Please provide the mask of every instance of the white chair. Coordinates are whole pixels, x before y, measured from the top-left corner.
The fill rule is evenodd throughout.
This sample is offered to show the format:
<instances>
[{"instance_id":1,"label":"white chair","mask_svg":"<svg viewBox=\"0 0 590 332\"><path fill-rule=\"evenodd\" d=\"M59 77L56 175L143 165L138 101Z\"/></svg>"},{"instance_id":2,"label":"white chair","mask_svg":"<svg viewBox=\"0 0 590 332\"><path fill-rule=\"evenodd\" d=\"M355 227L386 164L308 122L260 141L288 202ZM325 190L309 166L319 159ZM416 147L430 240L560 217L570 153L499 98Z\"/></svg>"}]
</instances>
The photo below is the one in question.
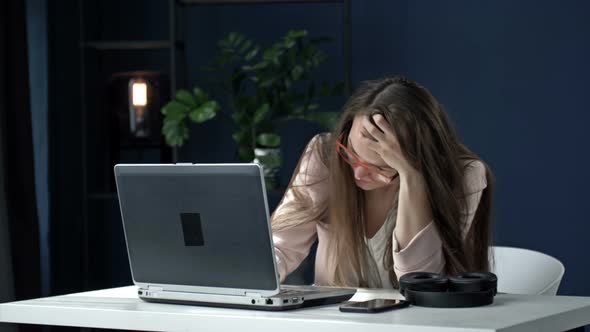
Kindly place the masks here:
<instances>
[{"instance_id":1,"label":"white chair","mask_svg":"<svg viewBox=\"0 0 590 332\"><path fill-rule=\"evenodd\" d=\"M529 294L556 295L557 291L565 270L564 266L560 261L553 257L540 252L526 249L494 246L492 249L494 259L493 263L492 270L498 277L498 292L517 294Z\"/></svg>"}]
</instances>

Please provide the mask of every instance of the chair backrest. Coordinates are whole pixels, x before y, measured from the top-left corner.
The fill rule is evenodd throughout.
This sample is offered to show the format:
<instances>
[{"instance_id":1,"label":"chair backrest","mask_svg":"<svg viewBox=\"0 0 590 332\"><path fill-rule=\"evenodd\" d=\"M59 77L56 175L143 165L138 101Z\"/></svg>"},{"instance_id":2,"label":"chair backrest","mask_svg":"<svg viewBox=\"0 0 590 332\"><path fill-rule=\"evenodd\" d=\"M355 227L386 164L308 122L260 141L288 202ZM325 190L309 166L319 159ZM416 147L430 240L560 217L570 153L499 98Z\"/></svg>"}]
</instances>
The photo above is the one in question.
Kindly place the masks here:
<instances>
[{"instance_id":1,"label":"chair backrest","mask_svg":"<svg viewBox=\"0 0 590 332\"><path fill-rule=\"evenodd\" d=\"M556 295L557 291L565 270L564 266L560 261L553 257L540 252L526 249L494 246L492 250L494 258L494 265L492 270L498 277L498 292L518 294L533 294Z\"/></svg>"}]
</instances>

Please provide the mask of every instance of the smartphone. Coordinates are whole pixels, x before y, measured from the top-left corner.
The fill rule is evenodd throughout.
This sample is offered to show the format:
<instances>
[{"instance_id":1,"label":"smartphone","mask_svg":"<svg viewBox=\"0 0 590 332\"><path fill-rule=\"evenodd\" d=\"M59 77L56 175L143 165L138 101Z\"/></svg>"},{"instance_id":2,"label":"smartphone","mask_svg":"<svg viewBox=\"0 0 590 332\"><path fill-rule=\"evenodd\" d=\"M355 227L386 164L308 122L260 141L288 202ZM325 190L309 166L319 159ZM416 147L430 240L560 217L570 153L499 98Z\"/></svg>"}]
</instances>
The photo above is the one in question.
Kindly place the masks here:
<instances>
[{"instance_id":1,"label":"smartphone","mask_svg":"<svg viewBox=\"0 0 590 332\"><path fill-rule=\"evenodd\" d=\"M376 313L391 310L403 308L409 306L409 302L404 300L382 299L374 299L369 301L357 302L349 302L342 304L339 308L341 312L371 313Z\"/></svg>"}]
</instances>

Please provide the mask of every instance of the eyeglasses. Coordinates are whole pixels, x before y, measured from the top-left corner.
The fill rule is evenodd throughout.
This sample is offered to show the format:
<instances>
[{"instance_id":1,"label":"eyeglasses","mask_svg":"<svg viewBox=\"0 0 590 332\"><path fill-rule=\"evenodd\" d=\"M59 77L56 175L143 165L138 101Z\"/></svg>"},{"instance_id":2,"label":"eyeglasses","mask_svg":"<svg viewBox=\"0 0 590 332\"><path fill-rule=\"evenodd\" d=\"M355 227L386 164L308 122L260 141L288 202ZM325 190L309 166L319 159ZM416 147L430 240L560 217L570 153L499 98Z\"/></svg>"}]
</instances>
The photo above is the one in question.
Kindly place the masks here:
<instances>
[{"instance_id":1,"label":"eyeglasses","mask_svg":"<svg viewBox=\"0 0 590 332\"><path fill-rule=\"evenodd\" d=\"M391 183L398 175L394 170L385 170L378 167L365 162L355 153L342 144L342 134L336 141L336 149L341 158L347 163L354 167L360 166L365 168L371 172L371 174L377 175L377 180L387 183Z\"/></svg>"}]
</instances>

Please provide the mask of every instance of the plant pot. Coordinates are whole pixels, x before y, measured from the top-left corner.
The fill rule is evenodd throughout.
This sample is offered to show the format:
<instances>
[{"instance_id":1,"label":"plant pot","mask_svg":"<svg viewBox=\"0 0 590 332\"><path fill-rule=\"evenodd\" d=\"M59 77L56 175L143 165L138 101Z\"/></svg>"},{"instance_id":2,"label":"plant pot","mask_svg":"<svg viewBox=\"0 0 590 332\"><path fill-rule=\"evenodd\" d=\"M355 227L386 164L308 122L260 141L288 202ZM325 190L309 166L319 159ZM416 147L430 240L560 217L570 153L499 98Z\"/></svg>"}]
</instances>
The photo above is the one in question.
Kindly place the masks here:
<instances>
[{"instance_id":1,"label":"plant pot","mask_svg":"<svg viewBox=\"0 0 590 332\"><path fill-rule=\"evenodd\" d=\"M254 158L253 162L259 164L262 168L265 179L266 190L275 189L279 186L277 174L282 165L282 154L280 148L255 148L254 151L255 158Z\"/></svg>"}]
</instances>

